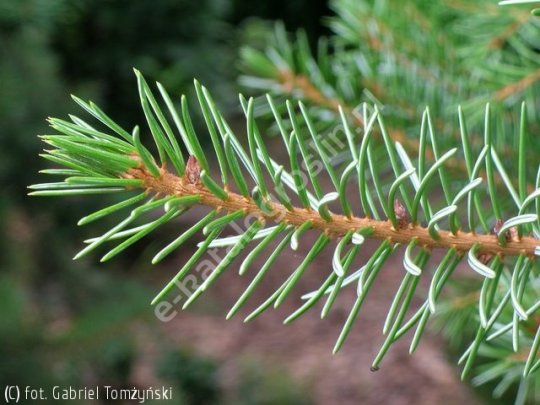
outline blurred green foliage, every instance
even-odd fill
[[[274,21],[278,20],[283,22],[289,31],[294,31],[300,28],[306,32],[312,43],[316,41],[318,37],[324,34],[328,34],[329,30],[325,24],[321,22],[321,16],[327,16],[331,14],[327,0],[314,0],[307,2],[304,0],[289,0],[257,1],[233,0],[230,20],[236,24],[240,23],[247,18],[256,16],[268,20]]]
[[[171,381],[177,388],[184,403],[189,404],[199,404],[201,405],[218,403],[219,393],[218,380],[217,376],[218,370],[218,365],[210,359],[202,357],[186,350],[175,350],[166,354],[158,364],[158,375],[166,380]]]
[[[289,374],[280,368],[270,366],[262,367],[259,361],[253,358],[244,359],[240,368],[239,385],[234,403],[240,405],[258,404],[263,405],[285,404],[306,405],[312,404],[315,402],[311,395],[311,391],[295,383]]]
[[[284,404],[307,405],[314,403],[307,389],[296,384],[288,373],[258,359],[242,357],[236,360],[238,374],[235,379],[235,383],[228,387],[220,386],[218,380],[220,369],[219,364],[214,360],[206,358],[186,349],[176,350],[165,353],[158,365],[158,375],[171,383],[177,388],[175,392],[182,398],[177,400],[183,404],[194,405],[226,404],[245,405],[280,405]]]
[[[46,128],[44,118],[52,112],[63,113],[68,102],[64,84],[58,73],[58,58],[50,49],[50,39],[54,28],[62,17],[66,2],[62,0],[24,0],[18,1],[0,0],[0,82],[2,98],[0,96],[0,183],[4,189],[0,199],[13,199],[20,202],[26,184],[34,178],[37,165],[36,155],[40,147],[34,136]]]
[[[227,101],[226,95],[234,94],[231,88],[234,82],[234,32],[225,19],[228,13],[228,3],[220,0],[202,0],[195,2],[188,0],[133,1],[127,0],[76,0],[69,5],[75,17],[59,23],[52,37],[53,50],[62,55],[61,68],[62,77],[69,82],[72,89],[83,82],[86,87],[81,91],[90,93],[95,102],[99,102],[106,111],[114,112],[114,118],[124,125],[131,126],[140,121],[140,107],[132,67],[137,68],[153,79],[162,82],[173,94],[190,93],[194,76],[211,86]]]

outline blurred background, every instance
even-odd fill
[[[379,373],[369,373],[369,363],[381,341],[380,322],[399,279],[397,274],[378,287],[341,355],[332,357],[331,350],[350,306],[347,296],[330,318],[322,323],[314,312],[291,326],[282,326],[282,319],[297,303],[244,325],[241,318],[225,321],[225,313],[248,282],[227,274],[219,286],[191,310],[159,320],[149,302],[191,254],[197,239],[160,266],[151,267],[149,259],[155,245],[151,237],[111,262],[100,265],[96,256],[74,263],[70,259],[82,246],[82,240],[104,229],[104,223],[82,229],[74,226],[79,218],[104,204],[100,199],[52,200],[26,197],[26,186],[44,180],[36,173],[46,165],[38,156],[43,146],[35,135],[48,133],[45,118],[79,111],[69,94],[96,101],[112,118],[129,128],[142,121],[133,66],[142,71],[149,81],[161,81],[171,94],[193,96],[192,79],[196,77],[207,86],[233,121],[237,113],[238,50],[241,45],[261,41],[272,20],[282,20],[290,32],[303,27],[312,42],[326,32],[323,17],[331,14],[325,1],[165,0],[0,0],[0,224],[0,385],[14,384],[44,387],[110,385],[117,387],[172,386],[177,404],[278,404],[387,403],[391,404],[472,403],[479,401],[458,379],[457,371],[449,363],[440,341],[431,334],[411,361],[404,345],[397,345]],[[153,236],[154,240],[173,237],[183,222],[195,221],[196,212]],[[305,289],[318,284],[316,268],[304,282]],[[281,257],[282,266],[298,257]],[[272,289],[262,287],[260,298]]]

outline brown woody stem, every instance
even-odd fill
[[[342,237],[349,232],[363,229],[367,227],[372,228],[371,238],[399,243],[407,244],[416,239],[418,245],[428,249],[442,248],[447,249],[454,248],[462,253],[471,249],[477,243],[481,244],[477,254],[486,254],[506,256],[513,256],[525,254],[533,258],[535,250],[540,241],[532,237],[522,237],[519,241],[511,240],[503,246],[499,244],[497,236],[463,232],[453,233],[443,230],[439,231],[440,238],[436,240],[431,237],[427,228],[412,224],[400,229],[395,229],[389,220],[383,221],[365,217],[352,217],[331,213],[330,220],[324,220],[316,210],[301,208],[294,208],[290,210],[278,203],[271,201],[267,202],[273,210],[269,213],[263,212],[253,200],[232,192],[228,192],[228,198],[223,200],[213,194],[203,185],[199,182],[194,184],[185,177],[179,177],[163,169],[160,177],[154,177],[143,167],[128,170],[122,177],[134,178],[143,180],[143,188],[152,193],[170,196],[176,195],[181,196],[196,195],[200,196],[200,204],[216,209],[231,212],[242,210],[248,215],[256,217],[265,222],[286,223],[297,227],[310,220],[312,227],[321,231],[334,238]]]

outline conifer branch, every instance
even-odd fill
[[[328,218],[322,218],[317,211],[309,208],[292,207],[288,208],[276,202],[267,201],[269,209],[264,212],[252,198],[228,191],[225,199],[219,198],[199,181],[195,182],[186,176],[179,177],[161,168],[159,177],[154,177],[142,164],[139,167],[130,169],[125,173],[120,175],[120,178],[141,180],[141,189],[150,194],[155,194],[161,197],[198,197],[198,203],[221,212],[226,211],[230,213],[242,211],[244,216],[252,216],[264,224],[270,222],[298,227],[309,222],[312,227],[335,239],[343,237],[348,234],[368,229],[370,238],[389,241],[392,243],[407,244],[416,239],[418,245],[427,250],[438,249],[454,249],[462,254],[472,249],[476,244],[480,245],[476,251],[480,255],[498,255],[502,257],[524,255],[533,259],[540,241],[532,236],[507,241],[503,246],[496,235],[485,235],[468,232],[452,232],[439,230],[438,238],[434,239],[427,228],[410,223],[395,228],[390,221],[377,220],[367,217],[352,217],[331,213]]]
[[[494,93],[493,99],[498,101],[502,101],[508,98],[529,88],[533,85],[540,80],[540,68],[519,79],[517,82],[508,84]]]
[[[147,127],[125,131],[94,104],[74,99],[101,127],[71,115],[71,121],[49,119],[56,134],[41,137],[50,147],[42,156],[56,165],[41,172],[65,179],[31,186],[31,195],[60,196],[126,193],[125,199],[81,218],[80,226],[128,209],[129,215],[101,235],[87,240],[77,259],[109,243],[115,244],[100,260],[107,261],[198,204],[210,211],[156,253],[151,263],[158,263],[202,230],[203,238],[196,251],[151,303],[165,300],[211,247],[231,247],[184,304],[184,308],[194,302],[230,268],[243,251],[248,253],[238,266],[240,276],[256,270],[252,280],[227,315],[227,319],[238,313],[288,246],[295,251],[308,230],[319,235],[298,266],[289,270],[282,284],[246,318],[246,322],[283,303],[296,290],[308,267],[324,250],[333,249],[325,280],[317,290],[302,295],[303,304],[284,321],[289,324],[324,299],[321,316],[328,316],[341,290],[354,283],[357,296],[335,344],[334,353],[342,347],[374,282],[390,257],[402,252],[403,277],[383,324],[384,341],[371,366],[376,371],[393,344],[411,331],[411,352],[416,350],[432,314],[470,313],[466,328],[476,331],[459,361],[463,366],[463,378],[469,375],[479,355],[495,361],[516,363],[516,371],[500,384],[519,381],[521,388],[540,367],[540,347],[538,267],[540,254],[540,172],[536,156],[526,150],[538,142],[527,134],[530,128],[537,129],[538,61],[536,49],[532,45],[540,33],[539,26],[517,11],[504,15],[491,6],[481,16],[469,15],[471,4],[455,0],[445,3],[445,12],[424,2],[420,6],[391,1],[380,3],[334,0],[338,16],[330,22],[336,35],[320,42],[316,59],[304,35],[291,45],[283,28],[276,32],[277,45],[265,53],[245,48],[243,56],[256,75],[243,77],[246,85],[310,102],[274,101],[270,94],[256,116],[255,100],[239,96],[246,123],[246,142],[242,142],[224,118],[207,89],[195,82],[197,99],[212,146],[204,150],[191,119],[187,98],[181,97],[179,110],[159,82],[157,98],[140,73],[136,71],[141,105]],[[459,264],[465,260],[474,272],[468,290],[448,305],[440,299]],[[264,109],[283,142],[285,162],[276,162],[267,150],[257,118]],[[413,299],[422,278],[429,284],[422,304],[416,308]],[[244,225],[238,235],[220,236],[225,227],[239,221]],[[499,377],[486,367],[472,381],[482,383]],[[339,148],[327,150],[327,146],[336,126],[340,128]],[[526,98],[518,117],[508,109],[517,105],[518,94]],[[253,268],[268,246],[275,246],[259,269]],[[486,22],[498,28],[495,39],[484,34]],[[377,20],[376,30],[366,30],[362,25],[366,18]],[[364,241],[373,239],[376,248],[369,252]],[[485,98],[489,95],[497,108],[491,109]],[[451,8],[456,24],[444,14]],[[473,99],[462,108],[457,106],[465,98]],[[361,250],[363,263],[354,270]],[[438,30],[446,35],[424,35]],[[475,136],[468,132],[472,120]],[[448,111],[458,109],[457,118]],[[150,134],[154,145],[146,145]],[[443,254],[431,256],[435,248]],[[533,3],[527,0],[506,3]],[[396,14],[396,5],[405,9]]]
[[[220,112],[206,88],[195,82],[199,105],[205,116],[215,158],[203,151],[192,125],[185,97],[179,114],[164,88],[158,84],[161,100],[167,108],[171,123],[142,75],[136,71],[142,108],[159,158],[155,158],[142,143],[138,126],[129,134],[95,105],[75,98],[79,105],[104,125],[105,132],[74,116],[69,121],[50,119],[51,125],[60,134],[42,136],[43,140],[54,148],[42,156],[64,168],[46,169],[45,173],[66,176],[65,181],[34,185],[32,195],[47,196],[128,192],[139,194],[82,218],[79,224],[85,224],[130,207],[130,215],[102,235],[86,241],[87,245],[74,258],[82,257],[108,242],[123,240],[103,256],[102,261],[109,260],[162,225],[185,213],[194,205],[208,206],[210,213],[158,252],[151,262],[158,263],[202,228],[206,237],[195,254],[152,302],[162,301],[208,249],[217,246],[233,247],[185,303],[185,308],[201,296],[252,242],[262,239],[239,267],[241,275],[271,241],[283,237],[282,242],[228,315],[233,316],[244,304],[273,262],[288,244],[295,250],[303,234],[311,228],[319,237],[302,262],[268,300],[245,319],[253,319],[272,305],[279,306],[294,289],[310,263],[334,240],[336,244],[333,256],[331,276],[318,291],[305,295],[306,302],[286,320],[293,321],[328,293],[329,299],[322,312],[327,314],[338,292],[351,282],[358,282],[358,298],[338,339],[334,351],[342,346],[373,282],[385,262],[400,245],[406,246],[403,258],[404,274],[403,283],[385,323],[386,340],[371,366],[376,369],[393,343],[416,325],[412,348],[417,346],[430,313],[436,312],[436,300],[451,274],[465,256],[471,268],[486,281],[480,295],[479,311],[482,331],[478,338],[484,340],[500,313],[494,312],[486,288],[499,283],[503,261],[514,267],[512,282],[507,286],[511,307],[517,319],[525,320],[534,311],[523,306],[521,298],[526,290],[521,279],[540,254],[539,187],[528,194],[523,162],[525,147],[519,147],[520,174],[517,192],[493,145],[490,107],[485,108],[485,142],[477,157],[473,153],[463,114],[460,110],[461,147],[466,163],[468,180],[450,184],[447,175],[447,165],[459,148],[443,151],[439,146],[429,109],[423,114],[417,159],[412,160],[404,147],[390,137],[378,107],[364,104],[361,118],[363,132],[355,133],[349,126],[345,111],[338,107],[346,137],[350,162],[339,174],[331,164],[330,158],[314,128],[313,119],[303,104],[285,103],[288,121],[284,122],[271,96],[268,101],[282,136],[291,171],[273,160],[267,150],[254,116],[254,100],[240,98],[246,119],[248,147],[246,151]],[[445,257],[437,264],[425,304],[406,322],[404,317],[419,279],[425,273],[433,249],[442,249]],[[366,238],[377,240],[379,245],[366,264],[355,273],[347,274]],[[250,218],[250,224],[241,235],[218,238],[224,226],[243,218]],[[514,207],[503,204],[495,187],[498,179],[511,198]],[[468,361],[463,374],[468,372],[477,352],[474,344],[465,355]],[[335,190],[327,192],[318,179],[326,174]],[[209,175],[212,161],[216,161],[221,184]],[[160,216],[140,225],[140,220],[162,208]],[[428,193],[435,186],[444,200],[436,202]],[[467,215],[468,232],[459,211],[460,205]],[[490,204],[489,210],[479,202],[481,194]],[[310,153],[306,139],[310,139],[317,153]],[[357,199],[347,190],[356,184]],[[524,146],[526,129],[523,125],[520,138]],[[332,204],[341,206],[342,214],[335,213]],[[441,223],[448,223],[449,230],[441,229]],[[485,166],[485,179],[479,176]],[[404,293],[408,298],[398,304]],[[184,150],[190,155],[185,161]]]

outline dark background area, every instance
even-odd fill
[[[220,105],[233,118],[237,107],[238,48],[247,41],[259,40],[271,25],[263,20],[283,20],[288,30],[304,29],[312,41],[327,31],[321,19],[330,13],[325,1],[304,1],[144,0],[0,0],[0,224],[0,386],[15,384],[39,387],[110,385],[117,387],[173,386],[177,403],[196,404],[230,403],[241,404],[274,404],[357,403],[360,397],[367,403],[433,403],[441,398],[452,399],[449,403],[473,403],[465,387],[457,385],[457,374],[448,367],[438,345],[429,340],[419,355],[421,362],[412,367],[404,346],[388,359],[390,374],[379,378],[369,371],[370,356],[380,343],[379,329],[352,338],[337,361],[332,361],[331,348],[346,315],[353,291],[327,324],[319,322],[317,313],[289,329],[280,323],[292,306],[258,320],[251,326],[243,326],[240,318],[225,323],[226,310],[247,284],[233,275],[227,276],[222,287],[194,309],[166,323],[159,322],[149,302],[188,257],[197,240],[160,266],[150,266],[150,252],[160,238],[170,239],[178,233],[177,227],[189,226],[181,222],[164,229],[111,262],[101,265],[95,255],[73,263],[71,258],[81,248],[83,239],[97,234],[115,223],[114,219],[80,229],[75,224],[79,218],[112,201],[103,197],[62,199],[27,198],[27,185],[47,181],[36,173],[48,165],[38,155],[44,146],[35,135],[49,133],[45,120],[49,116],[64,117],[69,113],[82,114],[69,95],[93,100],[113,118],[130,129],[142,119],[133,67],[142,71],[149,81],[161,81],[171,94],[193,96],[192,80],[195,76],[209,88]],[[364,322],[382,319],[399,278],[390,276],[390,284],[380,290],[381,301],[370,304]],[[280,268],[299,257],[283,257]],[[272,283],[260,293],[268,295]]]

